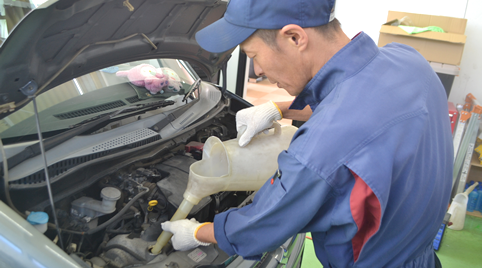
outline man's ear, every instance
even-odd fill
[[[284,26],[279,32],[279,34],[280,38],[288,44],[297,48],[300,50],[302,50],[306,49],[308,42],[308,36],[304,29],[301,27],[297,25],[293,24],[291,24]]]

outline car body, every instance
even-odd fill
[[[222,68],[226,79],[225,67],[231,52],[213,54],[201,49],[194,39],[195,32],[220,18],[226,9],[227,2],[214,0],[166,1],[142,0],[62,0],[46,2],[23,18],[0,47],[0,136],[2,140],[2,186],[0,208],[0,267],[294,267],[299,267],[304,245],[304,233],[291,238],[277,250],[264,254],[261,261],[244,260],[241,256],[228,256],[216,244],[184,252],[176,251],[168,245],[159,256],[147,251],[155,242],[161,231],[160,223],[170,219],[179,205],[188,180],[189,166],[202,158],[202,143],[211,135],[227,141],[236,137],[235,112],[252,105],[212,80]],[[163,93],[154,94],[132,80],[117,75],[119,71],[128,71],[143,64],[174,72],[179,86],[176,90],[165,88]],[[188,214],[201,222],[211,221],[216,213],[248,204],[253,196],[253,192],[222,192],[205,198]],[[49,217],[48,230],[43,234],[23,218],[30,212],[46,212]],[[38,128],[43,141],[40,145]]]

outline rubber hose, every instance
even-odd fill
[[[64,229],[60,228],[61,232],[64,232],[73,234],[82,235],[86,234],[86,232],[79,231],[75,231],[67,229]],[[52,229],[56,229],[56,228],[55,224],[49,222],[48,225],[48,227]]]
[[[130,214],[127,214],[122,217],[118,219],[114,222],[113,222],[110,227],[109,225],[108,228],[111,227],[112,230],[120,221],[130,219],[135,217],[135,214],[133,213]]]
[[[93,234],[105,228],[109,225],[115,221],[127,212],[128,209],[129,211],[130,206],[132,206],[134,202],[138,200],[138,199],[149,191],[149,189],[146,189],[148,190],[139,193],[132,199],[126,204],[122,210],[113,217],[107,221],[100,225],[95,228],[91,229],[86,232],[86,234]]]
[[[105,233],[106,231],[106,233],[115,234],[129,234],[133,232],[131,231],[115,230],[110,229],[106,229]]]
[[[121,229],[114,229],[107,227],[105,231],[106,233],[117,234],[129,234],[133,232],[134,231],[130,231]]]
[[[117,220],[110,225],[106,227],[106,228],[105,232],[109,233],[118,234],[128,234],[132,232],[133,231],[129,231],[123,230],[113,229],[120,221],[133,218],[135,217],[135,214],[131,213],[133,214],[127,214]]]

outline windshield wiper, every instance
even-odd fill
[[[169,100],[164,100],[146,104],[140,104],[127,107],[112,112],[99,115],[80,122],[74,125],[70,126],[71,129],[44,140],[44,145],[45,151],[47,151],[74,137],[91,130],[121,114],[129,113],[136,114],[168,106],[175,104],[175,101]],[[23,150],[7,160],[9,170],[28,159],[36,156],[42,153],[38,142],[27,147]]]
[[[84,125],[90,122],[95,121],[101,118],[104,118],[111,119],[115,117],[120,114],[132,112],[138,112],[140,111],[145,112],[145,111],[159,108],[169,106],[175,104],[175,101],[169,100],[164,100],[160,101],[154,102],[153,103],[133,105],[117,110],[113,112],[101,114],[87,119],[80,122],[74,125],[68,126],[71,128],[76,128],[80,126]]]
[[[201,83],[201,79],[199,77],[190,87],[186,94],[184,96],[182,100],[182,102],[188,101],[186,100],[189,98],[190,98],[194,91],[199,89],[199,87]]]

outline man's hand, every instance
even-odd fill
[[[210,223],[205,223],[201,224],[193,218],[191,220],[187,220],[187,219],[175,221],[173,222],[167,221],[161,224],[163,230],[173,233],[173,235],[171,239],[174,249],[184,251],[200,246],[207,246],[211,244],[209,243],[200,242],[196,237],[196,232],[203,226]]]
[[[239,140],[239,144],[242,148],[247,145],[255,135],[271,127],[274,121],[281,120],[282,116],[281,112],[274,102],[271,101],[261,105],[248,108],[239,111],[236,115],[236,125],[238,133]]]

